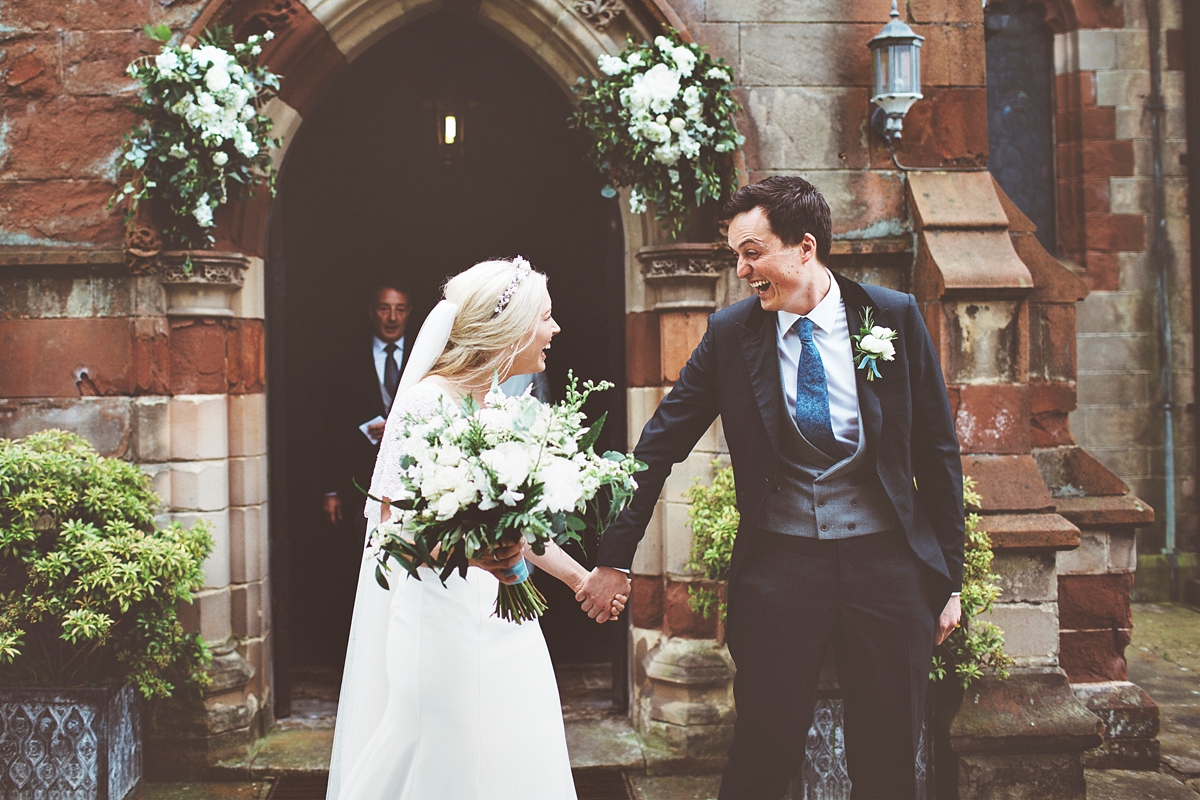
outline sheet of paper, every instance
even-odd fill
[[[377,445],[380,443],[381,439],[372,436],[368,431],[369,427],[378,423],[385,423],[384,417],[376,415],[376,417],[366,422],[359,426],[359,429],[372,445]]]

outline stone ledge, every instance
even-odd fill
[[[29,265],[42,266],[105,265],[125,265],[124,249],[119,248],[55,247],[35,248],[16,248],[0,247],[0,266],[20,266]]]
[[[1154,510],[1136,496],[1131,494],[1122,496],[1106,496],[1071,498],[1058,498],[1054,500],[1057,512],[1081,528],[1114,525],[1127,525],[1144,526],[1153,523],[1155,518]]]
[[[1040,552],[1064,550],[1078,547],[1080,543],[1080,530],[1059,514],[996,514],[983,517],[980,525],[990,536],[994,552]]]

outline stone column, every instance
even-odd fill
[[[719,634],[716,616],[706,620],[688,606],[688,586],[698,579],[686,569],[692,541],[683,494],[697,480],[710,481],[713,461],[726,452],[718,420],[670,477],[634,561],[631,615],[633,722],[644,738],[650,771],[720,768],[732,737],[732,662]],[[646,296],[645,312],[630,315],[628,343],[630,362],[629,447],[634,447],[642,429],[704,333],[709,313],[726,304],[726,283],[734,258],[722,245],[678,244],[643,248],[638,253]]]
[[[244,753],[272,724],[268,627],[266,496],[266,413],[264,377],[262,261],[236,252],[192,252],[191,267],[184,270],[184,255],[164,253],[158,257],[156,276],[164,288],[165,325],[168,329],[169,398],[138,398],[141,419],[158,430],[159,456],[167,461],[156,469],[169,475],[169,491],[163,494],[170,518],[189,525],[200,519],[209,523],[216,545],[205,565],[205,586],[183,616],[186,627],[199,632],[213,651],[212,685],[201,698],[183,695],[155,705],[148,730],[148,773],[163,775],[197,774]]]
[[[1056,504],[1031,452],[1031,374],[1043,368],[1043,312],[1035,298],[1040,283],[1014,247],[1009,217],[987,172],[909,172],[909,193],[919,235],[913,288],[941,358],[963,454],[964,473],[976,480],[983,499],[983,528],[991,533],[1004,592],[988,619],[1005,631],[1006,650],[1017,662],[1008,681],[990,677],[974,682],[961,699],[948,686],[942,687],[937,774],[939,793],[966,798],[1084,798],[1083,752],[1099,743],[1103,725],[1075,696],[1059,663],[1059,613],[1056,576],[1057,552],[1079,547],[1079,529],[1056,511]],[[1041,359],[1031,366],[1031,352]]]

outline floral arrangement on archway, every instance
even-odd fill
[[[142,87],[138,101],[132,106],[144,119],[127,134],[119,156],[119,165],[133,174],[113,195],[108,206],[126,201],[126,223],[131,222],[141,201],[155,202],[163,211],[160,221],[165,238],[172,244],[194,247],[212,244],[213,211],[264,181],[274,194],[274,172],[269,149],[279,147],[282,140],[269,136],[273,120],[260,111],[279,87],[279,76],[257,63],[264,42],[274,38],[270,31],[235,44],[230,27],[218,27],[202,35],[196,48],[185,44],[169,46],[170,28],[146,26],[146,34],[164,45],[159,55],[137,58],[126,70]]]
[[[728,197],[738,186],[732,153],[744,142],[731,117],[742,109],[733,96],[732,74],[722,59],[713,59],[701,45],[683,42],[676,31],[670,29],[669,36],[658,36],[653,43],[636,43],[630,38],[619,56],[602,55],[597,62],[605,78],[579,78],[574,126],[590,134],[589,159],[609,180],[602,193],[611,198],[619,186],[631,186],[630,205],[632,213],[642,213],[653,202],[656,218],[663,222],[673,237],[678,236],[691,207]]]

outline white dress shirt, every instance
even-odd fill
[[[857,448],[859,436],[859,423],[857,389],[853,352],[843,299],[836,279],[830,273],[830,289],[814,309],[805,316],[814,323],[813,338],[826,373],[832,430],[837,441],[851,454]],[[777,345],[780,359],[783,390],[789,416],[795,417],[797,373],[802,346],[798,332],[792,328],[801,315],[780,310],[777,314]]]
[[[393,400],[388,393],[384,384],[385,369],[387,357],[386,348],[388,343],[377,337],[373,337],[373,355],[377,378],[385,408],[390,407]],[[395,342],[397,348],[394,356],[398,366],[402,364],[406,337],[402,337]]]

